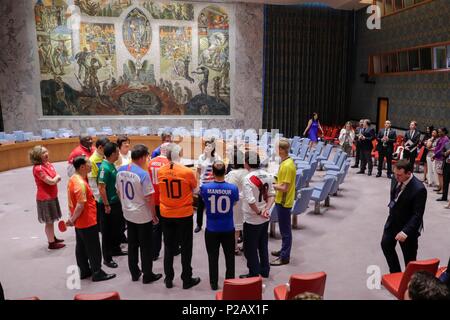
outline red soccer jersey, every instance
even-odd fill
[[[41,201],[48,200],[52,200],[56,198],[58,193],[57,185],[49,185],[44,181],[46,177],[53,178],[57,175],[56,171],[54,167],[49,161],[40,165],[35,165],[33,168],[33,173],[35,180],[37,188],[37,192],[36,199]]]
[[[169,161],[166,157],[162,156],[158,156],[150,160],[148,167],[148,169],[153,186],[155,191],[154,196],[155,201],[155,205],[159,205],[160,203],[160,197],[157,173],[161,167],[169,163]]]
[[[76,157],[80,156],[84,156],[88,159],[91,157],[95,150],[95,147],[92,147],[90,151],[88,149],[81,145],[80,145],[73,149],[69,156],[68,161],[71,164]]]

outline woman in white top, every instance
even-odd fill
[[[344,152],[346,152],[348,156],[351,156],[352,147],[355,136],[355,133],[353,129],[352,124],[349,120],[345,125],[345,127],[341,129],[339,137],[339,141],[340,145]]]
[[[243,229],[243,214],[242,209],[243,189],[245,178],[249,171],[244,168],[244,154],[239,150],[235,146],[234,151],[232,169],[226,176],[226,182],[234,184],[238,187],[239,192],[239,196],[240,202],[234,207],[233,216],[234,223],[235,229],[235,254],[240,256],[240,249],[238,246],[238,241],[240,233]]]
[[[216,147],[214,138],[210,138],[204,142],[204,149],[203,154],[200,155],[198,159],[197,172],[199,176],[199,187],[203,185],[204,183],[213,182],[214,178],[212,170],[212,166],[215,160],[222,160],[216,153]],[[198,233],[202,228],[203,222],[203,218],[204,204],[201,198],[202,197],[198,197],[197,212],[196,223],[197,221],[197,226],[193,232]]]
[[[434,157],[434,152],[438,139],[437,129],[433,129],[431,133],[431,138],[429,139],[425,142],[425,146],[428,150],[428,151],[426,159],[428,171],[427,169],[427,175],[426,179],[428,183],[428,186],[433,187],[437,187],[439,184],[438,176],[436,170],[435,163],[436,162],[432,160],[433,155]]]
[[[127,164],[131,163],[131,155],[130,144],[130,140],[127,136],[123,135],[119,136],[117,140],[117,144],[119,148],[119,158],[115,163],[116,167],[119,167],[123,165],[127,165]]]

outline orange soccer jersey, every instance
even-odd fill
[[[160,195],[160,212],[162,217],[171,218],[179,218],[191,216],[193,213],[193,191],[197,186],[197,182],[194,174],[192,170],[180,164],[174,163],[170,163],[160,168],[157,173]]]

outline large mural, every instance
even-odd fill
[[[161,115],[231,115],[231,102],[229,12],[223,6],[174,2],[161,2],[145,0],[37,0],[35,4],[35,18],[41,77],[42,112],[44,116]],[[81,13],[77,21],[74,16],[77,12]],[[79,7],[74,11],[73,4]],[[195,50],[192,44],[198,44]]]

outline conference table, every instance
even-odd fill
[[[0,145],[0,172],[23,167],[31,166],[28,153],[34,146],[39,145],[46,147],[49,152],[50,161],[53,162],[67,161],[67,159],[72,150],[79,145],[79,137],[72,137],[70,138],[60,138],[34,141],[22,142]],[[182,147],[182,158],[187,159],[196,160],[203,151],[203,139],[200,137],[174,137],[174,142],[178,144]],[[161,144],[161,137],[156,135],[148,136],[128,136],[132,146],[138,144],[143,144],[147,146],[151,152]],[[226,151],[227,141],[220,139],[216,139],[216,154],[220,155],[223,159],[227,158]],[[255,149],[256,146],[246,144],[244,149]],[[114,142],[117,140],[117,136],[108,136],[109,139]],[[260,155],[263,159],[265,156],[261,150],[259,150]],[[96,137],[93,137],[95,146]]]

